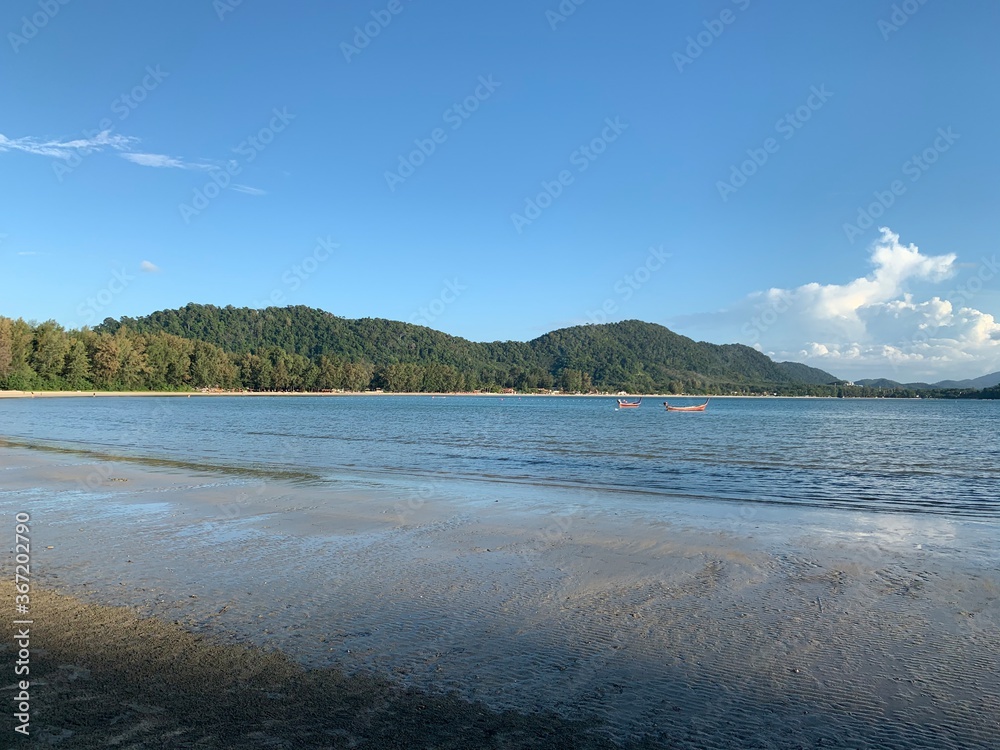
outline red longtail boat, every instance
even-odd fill
[[[668,402],[664,401],[664,405],[667,411],[692,412],[704,412],[710,400],[706,400],[704,404],[689,406],[671,406]]]
[[[626,399],[617,399],[619,409],[620,408],[636,408],[640,406],[642,401],[641,396],[638,400],[634,401],[630,401]]]

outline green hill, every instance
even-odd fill
[[[473,342],[421,326],[383,319],[345,319],[317,309],[300,306],[262,310],[190,304],[179,309],[161,311],[136,319],[106,320],[96,331],[111,335],[122,329],[145,335],[163,333],[212,344],[244,362],[248,356],[274,360],[276,351],[298,356],[319,367],[322,360],[340,367],[348,363],[372,368],[373,384],[391,390],[431,390],[423,374],[408,365],[443,373],[447,382],[458,381],[469,387],[560,388],[573,391],[592,389],[642,391],[724,392],[777,386],[787,388],[830,383],[836,379],[831,374],[795,363],[776,363],[751,347],[696,342],[659,325],[637,321],[571,327],[551,332],[529,342]]]
[[[659,325],[633,320],[610,324],[577,326],[554,331],[528,342],[473,342],[420,326],[383,319],[345,319],[317,309],[302,307],[255,309],[189,304],[179,309],[159,311],[140,318],[109,319],[94,329],[66,330],[53,321],[37,324],[0,317],[0,389],[35,390],[156,390],[206,388],[266,390],[332,390],[441,391],[557,389],[566,392],[620,391],[718,394],[767,392],[791,395],[866,395],[832,387],[834,375],[795,363],[776,363],[751,347],[696,342]]]
[[[775,364],[796,382],[817,385],[828,385],[838,380],[828,372],[796,362],[780,362]]]

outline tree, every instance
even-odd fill
[[[144,338],[130,332],[127,328],[123,327],[115,336],[118,344],[119,367],[117,381],[119,387],[126,390],[137,390],[149,387],[148,378],[150,374],[149,364],[146,355]]]
[[[247,353],[239,361],[239,377],[243,386],[254,391],[270,391],[273,387],[273,368],[269,359],[253,354]]]
[[[68,387],[79,390],[90,388],[90,382],[91,368],[85,343],[79,338],[73,338],[69,344],[69,348],[66,355],[62,376]]]
[[[201,341],[195,341],[192,358],[191,371],[192,383],[195,387],[216,388],[231,388],[237,385],[237,370],[235,365],[225,353],[217,347]]]
[[[333,358],[325,356],[321,356],[319,362],[319,370],[316,380],[316,387],[320,390],[334,390],[344,388],[343,366]]]
[[[182,388],[191,381],[191,358],[194,352],[194,345],[192,341],[161,332],[146,337],[145,351],[149,370],[148,383],[149,387],[157,390]]]
[[[91,356],[92,366],[92,377],[94,384],[97,388],[110,390],[115,387],[120,368],[119,351],[119,342],[117,338],[103,333],[94,343],[94,350]]]
[[[568,392],[580,392],[583,388],[583,381],[582,374],[579,370],[573,369],[564,369],[560,375],[560,385],[563,391]]]
[[[359,391],[366,390],[371,383],[373,372],[371,365],[365,362],[349,362],[343,366],[343,372],[345,387],[351,391]]]
[[[14,344],[13,340],[12,321],[7,318],[0,317],[0,383],[3,383],[13,370],[13,350]]]
[[[69,340],[63,328],[54,321],[48,321],[41,324],[34,329],[33,345],[29,362],[36,375],[46,384],[58,385],[63,370],[65,366],[65,358],[69,350]]]

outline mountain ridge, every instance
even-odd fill
[[[977,378],[958,380],[944,380],[933,383],[920,382],[904,383],[884,378],[866,379],[855,381],[858,385],[876,388],[904,388],[916,390],[947,389],[988,389],[1000,385],[1000,370]]]
[[[380,318],[347,319],[317,308],[301,306],[254,308],[189,304],[178,309],[162,310],[137,318],[107,319],[94,330],[113,334],[123,327],[139,333],[164,333],[210,343],[233,355],[255,355],[276,348],[313,360],[322,357],[368,362],[377,368],[415,364],[455,367],[460,370],[493,371],[517,388],[547,387],[561,381],[568,391],[596,387],[636,390],[719,388],[725,385],[821,385],[838,380],[827,372],[798,363],[778,363],[753,348],[738,344],[715,344],[695,341],[658,324],[632,320],[614,323],[573,326],[549,332],[527,342],[509,341],[474,342],[423,326]]]

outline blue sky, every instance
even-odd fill
[[[0,314],[78,326],[195,302],[242,306],[305,304],[350,317],[384,317],[418,322],[475,340],[528,339],[563,325],[635,318],[657,322],[700,340],[753,344],[778,358],[804,361],[851,378],[878,375],[906,379],[979,375],[1000,368],[1000,269],[996,269],[1000,151],[997,138],[1000,5],[990,0],[816,3],[721,0],[709,3],[511,2],[499,4],[413,1],[284,4],[230,0],[164,4],[10,1],[0,9],[0,101]]]

